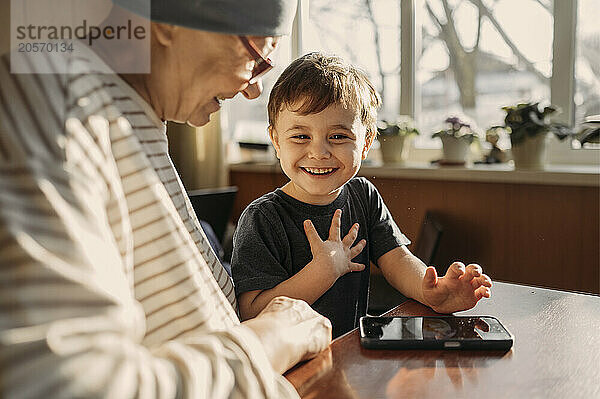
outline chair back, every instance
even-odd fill
[[[234,186],[228,187],[204,189],[189,191],[188,195],[195,212],[198,219],[203,220],[209,223],[213,230],[217,239],[222,244],[229,220],[230,220],[238,188]]]
[[[432,212],[427,211],[424,218],[416,245],[414,255],[420,259],[427,265],[432,265],[436,253],[443,230],[442,226]]]

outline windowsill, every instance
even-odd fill
[[[545,170],[538,171],[530,170],[514,170],[513,166],[508,164],[461,166],[440,166],[423,163],[408,163],[400,165],[384,165],[380,163],[364,163],[358,175],[369,177],[436,180],[453,181],[467,181],[493,183],[535,184],[548,185],[585,186],[600,187],[600,166],[576,165],[548,165]],[[282,173],[278,162],[257,162],[229,164],[230,170],[242,172],[269,173]]]

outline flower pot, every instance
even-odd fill
[[[511,150],[515,166],[515,169],[531,169],[536,170],[544,169],[546,150],[546,144],[548,136],[547,132],[542,134],[539,134],[533,137],[527,137],[521,142],[513,146]]]
[[[407,154],[411,136],[403,135],[397,135],[393,136],[380,136],[378,139],[380,143],[381,149],[382,159],[384,163],[403,163],[406,159]]]
[[[441,138],[443,146],[443,161],[446,163],[454,163],[458,164],[466,162],[469,151],[470,143],[466,140],[462,138],[458,138],[453,136],[442,136]]]

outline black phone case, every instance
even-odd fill
[[[511,339],[493,340],[487,340],[471,338],[454,339],[420,340],[400,339],[402,340],[382,340],[378,338],[372,338],[364,336],[363,327],[363,319],[375,317],[365,316],[361,317],[359,324],[360,342],[363,347],[369,349],[392,349],[415,350],[427,349],[440,350],[500,350],[504,351],[509,350],[512,346],[514,341],[514,337],[506,327],[494,316],[425,316],[433,318],[457,318],[486,317],[494,319],[500,324],[509,335]]]

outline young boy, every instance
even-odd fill
[[[360,316],[366,315],[370,260],[379,266],[388,282],[405,295],[415,299],[441,313],[448,313],[472,308],[482,297],[490,297],[491,281],[476,264],[453,263],[444,277],[438,278],[434,267],[427,267],[405,247],[410,242],[400,231],[376,189],[367,179],[355,177],[376,136],[376,119],[380,98],[364,73],[339,58],[312,53],[293,61],[278,79],[270,95],[268,107],[270,136],[283,170],[290,181],[282,187],[252,202],[242,214],[234,238],[232,271],[242,319],[254,317],[275,297],[282,295],[305,300],[316,310],[331,320],[334,338],[356,327]]]

